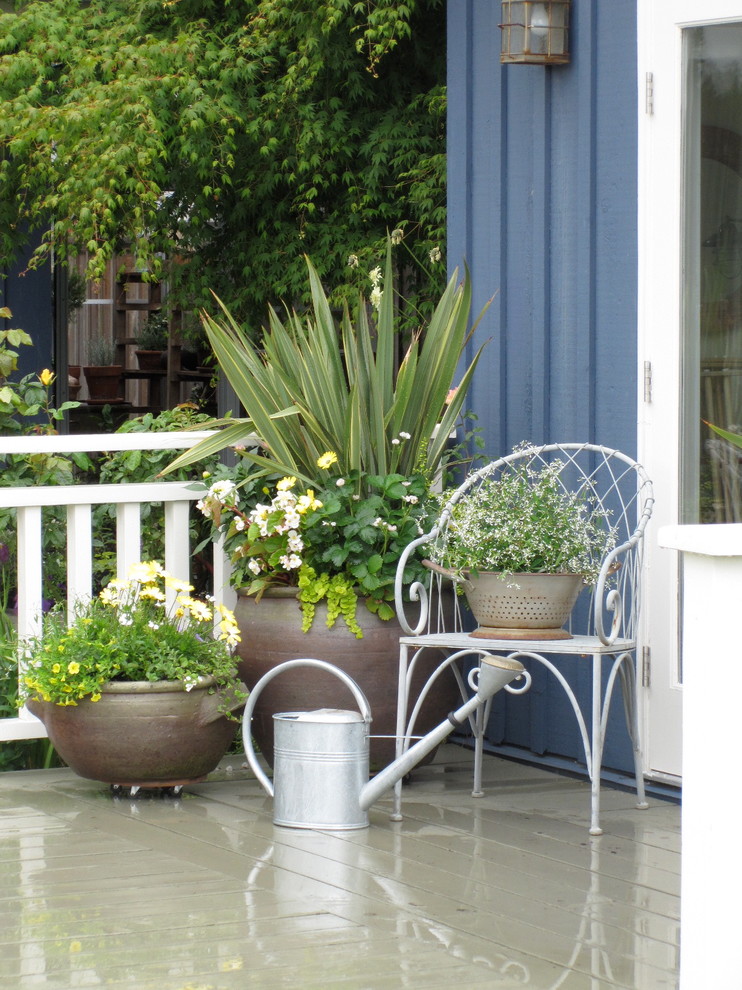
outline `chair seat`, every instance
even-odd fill
[[[594,656],[592,655],[613,655],[633,651],[636,647],[636,641],[628,639],[618,639],[610,645],[605,645],[598,636],[576,635],[571,639],[563,640],[530,640],[490,639],[476,638],[465,632],[444,632],[433,634],[424,634],[417,636],[404,636],[400,638],[400,644],[405,646],[438,648],[457,652],[470,649],[477,652],[518,653],[537,653]]]

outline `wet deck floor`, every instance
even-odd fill
[[[588,836],[589,790],[587,783],[489,756],[485,758],[485,798],[471,798],[471,752],[448,744],[430,766],[418,770],[404,792],[404,822],[390,823],[388,798],[372,807],[370,828],[336,833],[284,829],[272,825],[270,801],[236,756],[208,781],[191,787],[178,799],[112,797],[107,789],[64,770],[0,774],[0,986],[20,990],[33,988],[126,987],[147,990],[229,990],[246,987],[369,990],[467,987],[590,990],[616,987],[652,990],[677,986],[679,924],[680,808],[656,799],[646,812],[634,809],[631,793],[603,790],[603,837]]]

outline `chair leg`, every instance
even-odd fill
[[[635,661],[633,656],[628,656],[621,667],[621,684],[627,728],[632,743],[636,789],[636,807],[641,810],[648,808],[648,803],[646,799],[641,742],[641,734],[639,726],[636,681]]]
[[[408,649],[406,645],[400,644],[400,651],[398,677],[398,693],[397,710],[395,755],[398,761],[403,754],[406,730],[406,716],[408,704],[407,677],[408,655]],[[401,805],[402,793],[402,780],[401,778],[394,784],[393,795],[393,803],[390,821],[402,821]]]
[[[589,831],[591,835],[602,835],[603,831],[599,824],[600,808],[600,788],[603,745],[602,718],[602,657],[598,654],[593,654],[592,713],[592,726],[589,765],[589,770],[591,782],[591,823]]]

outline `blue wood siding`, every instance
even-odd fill
[[[472,387],[469,406],[478,415],[489,455],[500,455],[522,440],[537,442],[589,440],[635,453],[637,433],[636,246],[637,164],[636,0],[573,0],[570,65],[550,67],[499,64],[501,5],[495,0],[449,0],[448,9],[448,259],[451,269],[466,262],[472,271],[475,312],[495,296],[471,346],[489,341]],[[538,676],[528,699],[500,702],[491,724],[492,740],[571,757],[580,755],[579,737],[566,701],[546,675]],[[630,749],[621,731],[608,740],[606,763],[619,768],[631,767]],[[589,665],[573,659],[564,667],[588,698]]]
[[[12,311],[12,320],[2,322],[3,328],[16,327],[23,329],[32,337],[33,345],[18,347],[19,367],[13,378],[17,379],[28,374],[35,374],[45,368],[54,368],[54,327],[52,277],[49,264],[37,270],[27,270],[33,249],[39,241],[35,237],[31,244],[10,270],[0,272],[0,306],[6,306]]]

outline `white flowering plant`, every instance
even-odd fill
[[[559,460],[539,468],[525,463],[496,477],[485,479],[464,494],[451,508],[451,517],[440,544],[428,549],[438,562],[458,572],[496,572],[508,575],[519,573],[565,573],[582,574],[587,585],[596,581],[604,557],[615,545],[616,533],[610,522],[609,514],[585,493],[566,490],[558,477],[563,465]]]
[[[303,629],[311,628],[317,603],[326,600],[329,627],[341,616],[356,637],[362,634],[355,615],[360,596],[369,610],[385,619],[392,618],[396,568],[403,549],[424,531],[429,486],[422,474],[363,475],[357,471],[339,473],[335,452],[327,451],[318,460],[318,466],[325,473],[326,483],[317,489],[303,489],[295,476],[282,477],[273,488],[262,488],[262,499],[256,502],[254,489],[247,491],[230,480],[215,480],[197,505],[214,526],[214,539],[222,534],[233,566],[232,583],[259,599],[267,588],[277,585],[296,586],[303,613]],[[423,576],[422,561],[412,558],[406,580],[412,581]]]
[[[192,597],[192,586],[169,575],[157,561],[134,563],[125,581],[113,580],[94,599],[80,604],[70,622],[64,609],[54,609],[44,620],[42,636],[26,645],[23,696],[60,705],[76,705],[81,699],[100,700],[102,687],[109,681],[181,681],[186,691],[194,688],[201,678],[213,677],[215,688],[228,689],[232,699],[241,697],[232,651],[241,637],[232,611],[211,601]]]

